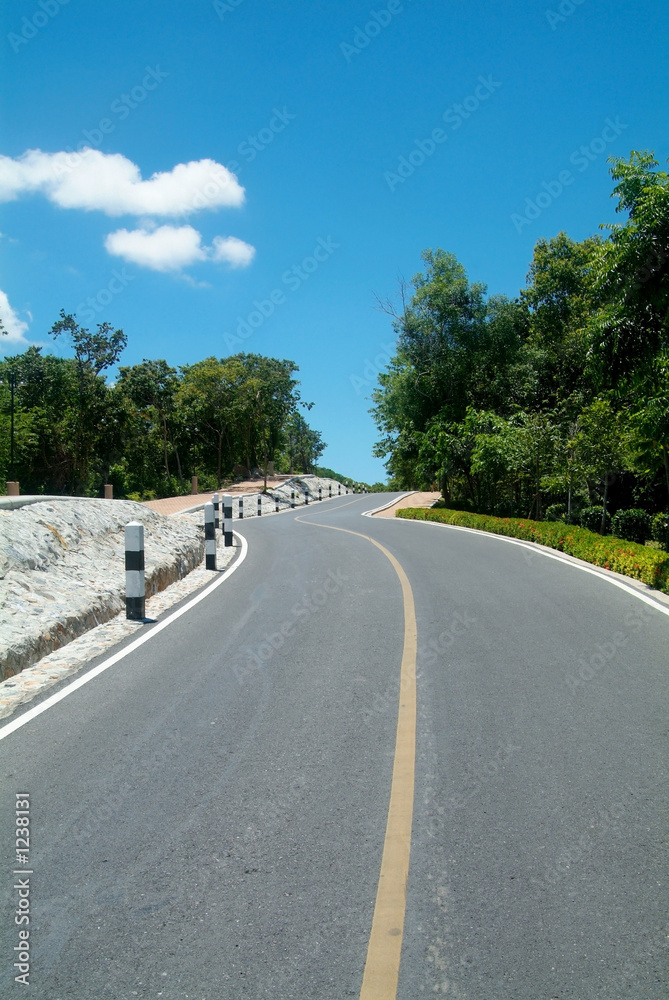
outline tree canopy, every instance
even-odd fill
[[[15,415],[14,424],[15,472],[24,492],[99,495],[103,483],[112,482],[116,495],[146,498],[189,492],[191,475],[198,475],[201,485],[217,488],[241,471],[258,469],[266,475],[271,461],[277,471],[310,472],[325,447],[318,431],[311,430],[299,410],[312,406],[301,401],[295,362],[245,353],[219,359],[211,357],[175,369],[163,359],[145,359],[139,364],[119,367],[116,381],[108,381],[105,375],[117,363],[127,342],[124,332],[104,323],[92,334],[63,310],[51,331],[53,338],[67,337],[75,356],[67,358],[44,354],[38,346],[0,362],[0,478],[9,478],[10,444],[10,372],[15,378]]]
[[[608,228],[608,237],[597,234],[577,243],[564,233],[537,241],[524,287],[515,299],[488,295],[485,285],[470,281],[462,264],[452,254],[440,249],[423,252],[424,271],[401,289],[401,310],[389,310],[397,338],[397,349],[373,394],[373,412],[380,434],[374,454],[384,458],[394,486],[401,489],[439,486],[449,501],[481,512],[542,517],[549,506],[561,503],[568,512],[589,505],[606,506],[643,506],[649,511],[669,508],[669,174],[660,170],[652,153],[633,151],[628,159],[612,159],[613,196],[625,221]]]

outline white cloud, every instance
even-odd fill
[[[129,262],[158,271],[177,271],[192,264],[205,261],[225,261],[233,267],[248,266],[256,252],[253,247],[234,237],[214,237],[214,247],[203,246],[201,234],[191,226],[176,227],[165,225],[154,229],[144,228],[133,230],[121,229],[111,233],[106,237],[105,246],[110,254],[121,257]]]
[[[0,155],[0,201],[12,201],[25,194],[40,193],[59,207],[102,211],[111,216],[126,214],[141,216],[187,216],[197,211],[240,206],[244,201],[244,189],[238,182],[236,176],[216,161],[209,159],[177,164],[171,171],[155,173],[147,180],[142,179],[139,167],[121,154],[105,154],[98,150],[85,148],[80,152],[46,153],[38,149],[29,150],[16,159]]]
[[[24,347],[29,346],[24,336],[28,329],[28,324],[21,320],[11,306],[5,292],[0,289],[0,317],[8,336],[4,335],[0,336],[0,351],[9,344]]]
[[[245,267],[251,263],[255,254],[255,248],[234,236],[226,237],[215,236],[213,240],[213,245],[211,259],[215,261],[224,261],[234,268]]]

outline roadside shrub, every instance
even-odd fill
[[[640,580],[652,587],[669,593],[669,555],[664,552],[613,537],[604,537],[587,529],[558,522],[538,522],[525,519],[502,518],[448,510],[407,508],[396,511],[396,517],[433,521],[482,530],[538,543],[558,550],[600,567]]]
[[[474,509],[471,500],[467,499],[458,501],[452,500],[445,501],[443,497],[438,500],[433,508],[442,509],[444,508],[452,510],[473,512]]]
[[[603,506],[590,506],[582,509],[580,513],[580,526],[594,532],[600,533],[603,509]],[[605,521],[605,533],[608,533],[610,526],[610,517],[607,511]]]
[[[644,544],[651,534],[651,517],[646,511],[639,509],[618,510],[613,517],[611,523],[612,534],[620,538],[640,544]]]
[[[665,549],[669,549],[669,514],[665,513],[658,513],[653,516],[651,523],[651,536],[653,540],[663,545]]]
[[[562,503],[554,504],[546,508],[545,515],[545,520],[548,522],[554,522],[559,521],[564,522],[566,519],[567,509],[566,505]]]

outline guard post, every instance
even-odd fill
[[[129,522],[125,527],[125,560],[126,582],[126,619],[134,621],[143,621],[145,617],[145,566],[144,543],[144,526],[138,522]]]
[[[214,521],[214,509],[212,501],[204,504],[205,550],[205,566],[207,570],[216,570],[216,543]]]

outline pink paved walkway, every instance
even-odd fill
[[[378,512],[373,516],[395,518],[395,511],[401,508],[428,508],[437,500],[441,497],[441,493],[437,492],[416,492],[399,500],[391,507]]]
[[[208,492],[154,500],[145,502],[145,505],[158,512],[165,515],[175,514],[210,501],[215,493]],[[225,493],[233,495],[258,493],[263,491],[264,479],[260,479],[249,480],[225,487],[218,491],[221,496]],[[267,484],[269,489],[280,484],[293,477],[288,475],[268,477]]]

